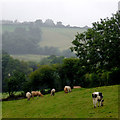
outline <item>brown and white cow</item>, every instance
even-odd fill
[[[31,94],[32,94],[32,98],[34,98],[34,96],[38,96],[36,97],[40,96],[43,97],[43,96],[40,91],[32,91]]]
[[[65,86],[64,88],[64,92],[67,93],[71,92],[71,87],[69,86]]]

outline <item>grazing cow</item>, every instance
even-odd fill
[[[102,93],[100,92],[96,92],[92,93],[93,102],[94,106],[94,108],[96,108],[96,104],[98,101],[98,108],[100,103],[100,106],[103,106],[103,102],[104,102]]]
[[[71,87],[69,86],[65,86],[64,88],[64,92],[67,93],[71,92]]]
[[[26,93],[27,100],[30,100],[31,96],[31,93],[29,92]]]
[[[31,92],[32,94],[32,98],[34,98],[34,96],[38,96],[36,97],[40,96],[43,97],[43,96],[40,91],[33,91]]]
[[[73,88],[81,88],[81,86],[73,86]]]
[[[55,91],[54,87],[51,91],[51,96],[54,96],[55,95]]]

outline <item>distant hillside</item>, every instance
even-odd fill
[[[57,55],[61,55],[66,56],[62,53],[61,53],[62,51],[66,54],[69,54],[69,56],[72,56],[70,52],[69,47],[71,47],[72,44],[71,43],[77,33],[81,33],[87,30],[89,28],[85,27],[84,28],[76,27],[59,27],[41,26],[37,26],[34,24],[4,24],[2,25],[3,43],[3,49],[9,53],[10,54],[30,54],[49,55],[53,55],[51,54]],[[67,50],[66,53],[63,50]]]
[[[60,50],[61,50],[70,49],[68,48],[72,45],[71,42],[72,42],[74,38],[78,31],[78,33],[81,33],[83,32],[87,29],[83,28],[85,29],[79,28],[53,28],[47,27],[43,27],[41,28],[42,34],[42,39],[39,44],[41,48],[42,47],[46,47],[44,46],[52,47],[56,47]]]

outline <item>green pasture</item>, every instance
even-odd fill
[[[42,34],[42,42],[41,40],[39,44],[41,48],[42,47],[48,46],[49,47],[53,46],[51,47],[56,47],[60,50],[62,50],[69,49],[70,45],[71,47],[72,45],[71,41],[72,42],[74,38],[78,31],[78,33],[81,33],[83,32],[87,29],[73,28],[53,28],[47,27],[43,27],[41,28]]]
[[[46,95],[44,95],[41,99],[41,97],[37,99],[36,96],[34,99],[30,99],[30,101],[27,101],[27,99],[17,100],[10,101],[6,101],[2,102],[2,117],[5,118],[118,118],[118,85],[113,85],[115,86],[106,86],[102,87],[90,88],[89,89],[83,88],[73,89],[71,93],[65,94],[64,91],[58,92],[56,92],[55,96],[50,96],[50,94]],[[92,96],[91,95],[91,94],[96,91],[98,91],[103,93],[104,99],[104,106],[102,107],[93,108]]]

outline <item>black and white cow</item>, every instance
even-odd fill
[[[103,103],[104,99],[103,101],[103,96],[101,92],[95,92],[93,93],[92,94],[93,101],[94,107],[95,108],[96,108],[96,104],[98,101],[98,108],[100,103],[100,106],[103,106]]]

